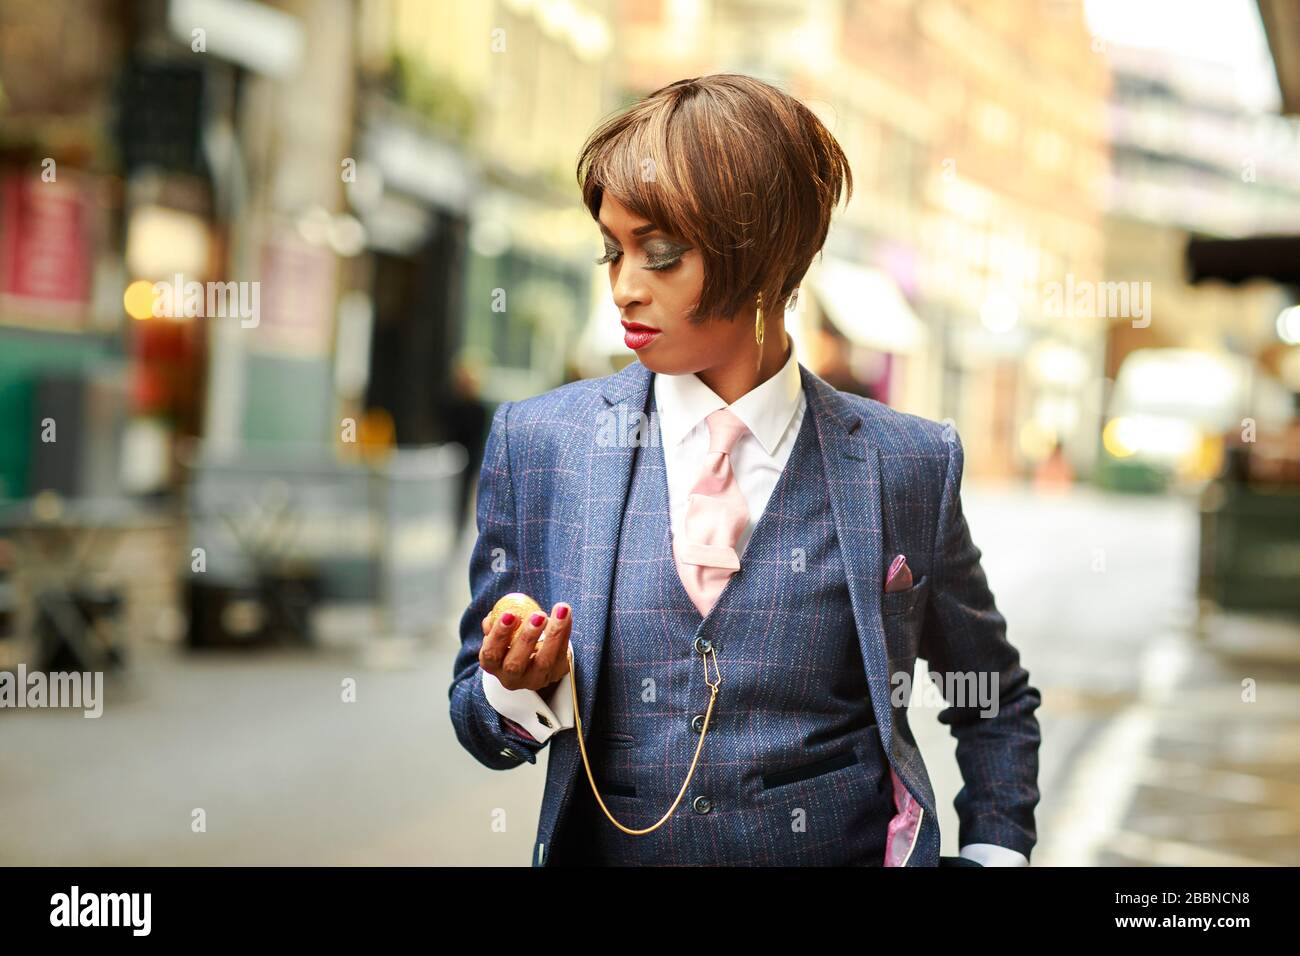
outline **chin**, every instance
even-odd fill
[[[697,369],[690,367],[689,363],[674,362],[642,351],[634,354],[634,358],[639,361],[651,372],[659,374],[674,375],[697,371]]]

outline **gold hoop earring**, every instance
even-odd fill
[[[756,320],[755,327],[755,336],[757,345],[761,348],[764,340],[764,330],[762,299],[762,293],[760,292],[757,298]]]

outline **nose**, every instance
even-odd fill
[[[638,275],[638,270],[625,267],[618,269],[617,278],[611,278],[611,288],[614,302],[620,311],[626,314],[628,309],[634,305],[643,305],[649,303],[649,296],[644,281],[644,277]]]

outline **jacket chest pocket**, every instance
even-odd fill
[[[915,662],[918,652],[921,629],[930,586],[928,575],[921,575],[908,590],[883,593],[881,597],[882,624],[890,657],[893,662],[909,667]]]

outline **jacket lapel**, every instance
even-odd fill
[[[898,814],[890,830],[901,830],[898,857],[884,865],[905,865],[919,839],[925,809],[935,818],[935,809],[926,798],[926,790],[894,756],[893,691],[883,621],[880,616],[880,595],[884,590],[884,517],[880,488],[880,447],[872,441],[861,415],[834,389],[801,366],[800,370],[810,383],[809,398],[813,407],[835,522],[846,578],[864,664],[882,747],[892,767],[893,788]]]
[[[573,652],[578,675],[580,716],[584,726],[590,726],[603,658],[604,638],[608,627],[618,533],[629,490],[634,446],[649,441],[648,424],[644,415],[652,373],[637,360],[606,380],[590,430],[581,517],[585,529],[581,561],[581,603],[575,609]]]
[[[578,717],[585,732],[591,726],[609,619],[617,539],[629,489],[634,448],[638,437],[628,435],[642,424],[652,373],[636,359],[620,372],[603,380],[600,394],[593,404],[575,413],[589,415],[592,421],[585,427],[586,443],[583,472],[577,476],[573,504],[583,530],[579,564],[579,590],[573,603],[574,615],[571,643],[578,697]],[[547,865],[545,842],[568,810],[574,786],[580,786],[580,751],[575,734],[561,734],[552,742],[539,833],[544,841],[537,847],[536,865]]]
[[[861,417],[838,391],[800,365],[801,373],[810,380],[809,398],[815,415],[837,537],[841,544],[841,551],[873,707],[885,752],[891,753],[893,728],[887,653],[876,577],[882,562],[883,533],[881,522],[880,464],[878,448],[869,441]]]
[[[934,810],[925,799],[925,791],[895,759],[891,677],[881,610],[883,526],[880,449],[871,439],[864,420],[838,391],[800,365],[801,372],[811,384],[808,394],[814,408],[832,509],[872,702],[883,749],[896,775],[894,789],[900,812],[900,821],[909,825],[911,846],[915,847],[921,813],[908,800],[909,795],[933,816]]]

